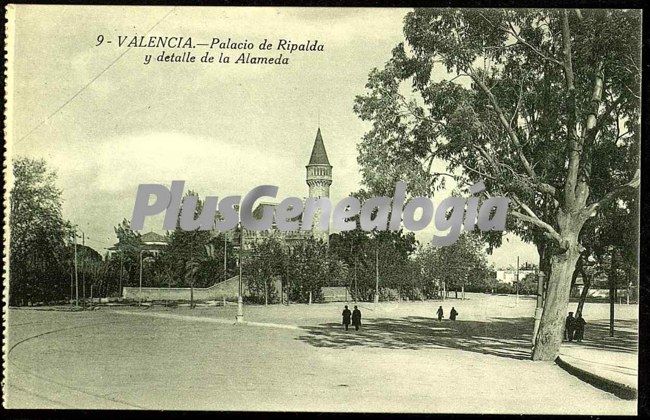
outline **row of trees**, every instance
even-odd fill
[[[318,240],[310,239],[302,241],[290,247],[282,243],[278,239],[271,237],[253,244],[251,251],[246,256],[243,266],[243,270],[251,296],[251,300],[262,303],[270,303],[277,302],[283,298],[278,293],[282,293],[291,301],[298,302],[319,301],[321,297],[321,287],[337,283],[345,274],[345,268],[329,252],[327,245]],[[277,280],[281,285],[281,290],[277,290],[273,284]]]
[[[376,280],[378,273],[380,300],[401,298],[418,299],[440,297],[443,290],[512,293],[516,288],[497,283],[494,271],[488,266],[485,256],[485,238],[475,233],[463,233],[454,245],[441,248],[418,245],[412,232],[365,232],[358,229],[331,235],[329,247],[312,239],[289,246],[272,237],[255,243],[244,256],[243,273],[253,301],[273,303],[282,300],[281,293],[293,302],[319,301],[322,286],[346,286],[355,300],[372,300],[375,294]],[[15,185],[11,195],[11,216],[10,301],[12,305],[63,300],[73,295],[75,250],[73,240],[74,228],[62,219],[60,211],[60,192],[54,187],[55,175],[48,171],[43,161],[20,159],[14,165]],[[156,256],[142,254],[143,285],[163,287],[205,287],[238,274],[238,250],[229,238],[206,231],[186,231],[178,228],[167,235],[168,245]],[[579,274],[585,281],[577,312],[582,310],[587,292],[594,278],[606,277],[614,290],[635,283],[637,266],[634,249],[633,212],[616,208],[620,214],[614,218],[596,217],[588,224],[584,236],[585,249],[574,274],[574,282]],[[139,232],[132,231],[126,219],[115,228],[117,248],[112,258],[103,260],[100,254],[88,246],[76,244],[77,269],[82,296],[88,296],[92,285],[94,296],[119,295],[121,286],[138,286],[142,245]],[[537,286],[535,276],[520,280],[516,290],[523,294],[535,294]],[[197,213],[202,204],[199,199]]]
[[[439,296],[442,286],[449,290],[459,290],[465,287],[469,290],[486,291],[494,288],[494,274],[489,270],[485,257],[483,240],[475,234],[464,234],[454,246],[438,249],[419,246],[413,233],[382,231],[367,232],[357,229],[332,235],[328,245],[314,239],[286,243],[273,235],[255,240],[244,254],[242,265],[242,273],[252,300],[261,303],[275,303],[285,298],[295,302],[320,301],[322,286],[346,286],[355,300],[372,300],[376,292],[377,273],[380,279],[380,300],[401,298],[419,299]],[[168,235],[168,245],[157,257],[145,259],[143,278],[145,286],[207,287],[223,276],[223,258],[224,246],[226,253],[226,278],[237,274],[238,240],[234,244],[222,236],[206,231],[185,231],[178,227]],[[117,253],[112,260],[113,264],[119,260],[125,272],[125,285],[132,284],[137,275],[140,240],[137,233],[130,230],[126,220],[115,229],[118,238]],[[201,211],[203,203],[199,198],[196,209],[196,216]],[[362,199],[368,194],[362,191],[354,194]],[[197,195],[190,191],[187,195]]]
[[[25,305],[30,303],[63,301],[75,296],[75,260],[79,287],[79,297],[90,296],[92,286],[94,296],[119,295],[121,286],[138,285],[142,244],[139,233],[131,231],[127,219],[114,228],[118,240],[116,253],[109,259],[103,259],[101,255],[90,247],[75,242],[76,228],[68,221],[63,219],[61,207],[61,192],[56,186],[56,174],[47,168],[46,161],[22,157],[12,160],[13,187],[10,193],[10,242],[9,271],[10,287],[9,300],[11,305]],[[157,258],[143,253],[143,284],[149,286],[206,287],[225,277],[236,274],[236,259],[232,243],[224,240],[223,236],[199,231],[187,232],[177,229],[168,235],[169,246]],[[228,255],[224,273],[223,258],[224,252]]]
[[[268,238],[255,244],[244,262],[244,274],[253,299],[258,302],[276,302],[280,300],[279,291],[272,286],[274,280],[279,281],[282,286],[281,290],[291,301],[308,302],[310,295],[313,301],[321,300],[321,286],[347,286],[352,299],[363,301],[372,301],[379,286],[379,300],[440,298],[443,290],[458,292],[462,290],[483,292],[496,290],[497,285],[494,271],[488,267],[484,252],[485,244],[479,236],[474,234],[463,234],[455,245],[442,248],[418,246],[413,233],[395,232],[366,232],[358,229],[331,235],[329,247],[321,242],[313,240],[304,241],[292,246],[280,243],[276,238]]]
[[[81,296],[88,296],[92,286],[94,296],[118,296],[122,286],[138,286],[142,267],[143,286],[172,287],[205,287],[238,274],[238,250],[231,239],[208,231],[184,231],[178,227],[167,235],[168,245],[155,256],[142,252],[140,233],[131,230],[129,220],[124,220],[114,229],[117,239],[116,249],[111,258],[102,259],[101,255],[90,247],[74,243],[75,228],[61,217],[61,192],[55,187],[56,175],[47,169],[44,161],[23,158],[15,161],[13,167],[15,181],[10,198],[11,211],[10,302],[14,305],[65,300],[74,295],[75,251]],[[375,294],[376,277],[379,273],[380,299],[410,298],[419,299],[439,296],[442,289],[484,291],[494,289],[494,277],[485,260],[483,239],[473,234],[463,234],[455,245],[443,248],[420,247],[413,233],[380,231],[366,232],[358,229],[331,235],[329,246],[315,240],[302,241],[290,246],[272,237],[254,243],[244,257],[242,270],[252,299],[258,302],[276,302],[281,299],[280,292],[295,302],[319,301],[322,286],[346,286],[355,300],[372,300]],[[272,285],[278,280],[282,286],[281,291]],[[203,203],[199,199],[196,211],[200,211]]]

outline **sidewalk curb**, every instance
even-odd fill
[[[217,318],[174,314],[158,312],[140,312],[125,310],[112,311],[119,314],[128,315],[144,316],[177,320],[184,321],[189,321],[213,323],[218,323],[228,325],[235,325],[250,326],[265,327],[295,330],[302,330],[303,328],[294,325],[251,321],[245,321],[238,323],[234,320],[223,318]]]
[[[601,376],[575,366],[566,360],[562,360],[562,355],[560,355],[555,360],[556,364],[569,373],[590,384],[598,388],[611,393],[622,399],[629,400],[636,400],[638,397],[638,393],[637,389]]]

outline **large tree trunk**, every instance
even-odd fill
[[[566,250],[562,253],[551,256],[551,273],[548,283],[541,322],[535,343],[532,359],[540,361],[553,361],[557,357],[560,348],[567,309],[569,301],[571,283],[576,264],[580,256],[580,247],[577,240],[579,232],[584,222],[577,218],[573,220],[567,216],[563,221],[564,232],[563,236],[566,240]]]

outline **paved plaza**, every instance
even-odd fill
[[[364,322],[361,331],[344,331],[340,325],[341,304],[246,306],[245,319],[253,325],[234,325],[235,305],[223,307],[174,308],[102,307],[95,311],[72,312],[57,308],[9,309],[9,327],[5,405],[12,408],[45,407],[241,410],[291,410],[309,411],[506,413],[635,414],[637,401],[626,401],[586,383],[552,363],[529,361],[534,299],[470,294],[466,300],[370,304],[360,303]],[[585,345],[599,346],[590,340],[590,325],[607,318],[608,305],[586,304],[585,317],[588,322]],[[617,316],[630,332],[637,316],[637,306],[617,305]],[[442,304],[446,316],[453,305],[460,314],[457,322],[434,320],[434,311]],[[625,339],[625,354],[637,353],[628,333]]]

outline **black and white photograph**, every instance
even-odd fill
[[[638,415],[639,360],[642,9],[629,8],[465,8],[451,4],[441,8],[10,4],[5,7],[5,48],[2,405],[7,409],[155,410],[356,413]]]

